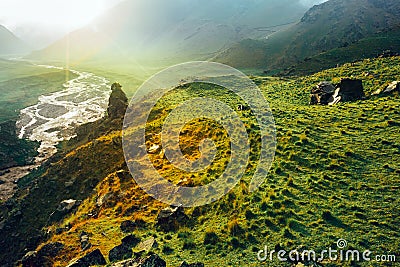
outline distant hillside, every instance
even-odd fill
[[[384,32],[387,32],[400,26],[400,2],[395,0],[331,0],[322,4],[315,6],[305,13],[300,22],[293,26],[274,35],[270,36],[268,40],[247,40],[239,43],[217,56],[215,60],[224,63],[243,68],[264,68],[268,70],[281,69],[285,68],[303,61],[305,58],[334,49],[339,48],[351,47],[359,49],[357,44],[369,46],[364,42],[359,41]],[[377,47],[379,53],[385,47],[385,43],[381,43],[382,47]],[[350,57],[352,51],[348,51]]]
[[[186,1],[178,0],[165,1],[161,0],[139,1],[126,0],[113,8],[86,27],[72,33],[45,49],[32,54],[33,58],[63,60],[67,57],[74,62],[80,62],[87,60],[114,58],[132,59],[145,61],[171,59],[176,62],[186,60],[207,59],[212,57],[220,51],[246,38],[261,39],[270,34],[285,27],[289,24],[299,20],[307,9],[300,1],[282,1],[272,0],[268,1],[254,0],[248,0],[237,2],[225,0],[217,0],[208,2],[197,0]]]
[[[6,28],[4,26],[0,25],[0,56],[5,55],[26,53],[30,51],[27,45],[10,31]]]

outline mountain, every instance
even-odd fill
[[[225,0],[204,1],[198,0],[174,0],[168,1],[158,0],[140,1],[126,0],[102,15],[85,28],[73,32],[45,49],[33,53],[31,57],[43,59],[65,60],[66,56],[73,62],[92,59],[118,58],[157,62],[167,59],[177,62],[184,60],[206,59],[212,57],[222,49],[226,49],[235,43],[246,38],[262,39],[267,35],[285,27],[289,24],[299,20],[307,8],[301,1],[251,0],[236,2]]]
[[[233,46],[217,56],[215,60],[220,62],[229,64],[237,67],[252,68],[265,68],[269,70],[285,68],[303,61],[304,59],[333,49],[347,47],[357,44],[360,41],[378,34],[398,29],[400,26],[400,2],[396,0],[331,0],[315,6],[308,10],[299,22],[295,25],[287,29],[281,31],[269,37],[268,40],[245,40]],[[382,52],[385,48],[384,43],[375,54]],[[364,41],[361,45],[366,45]],[[351,50],[348,55],[351,56]]]
[[[17,37],[10,31],[6,28],[4,26],[0,25],[0,56],[3,55],[21,54],[30,52],[29,51],[29,47],[21,40]]]

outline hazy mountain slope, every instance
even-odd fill
[[[0,56],[3,55],[17,54],[30,52],[29,51],[29,49],[27,45],[10,31],[6,28],[4,26],[0,25]]]
[[[237,44],[219,55],[216,60],[221,62],[230,64],[239,67],[258,67],[272,69],[286,67],[299,62],[310,56],[336,48],[342,47],[346,47],[360,40],[397,27],[400,25],[400,18],[399,14],[400,6],[400,2],[396,0],[331,0],[322,4],[315,6],[305,13],[300,22],[295,25],[272,36],[267,40],[261,41],[251,40]],[[255,56],[253,47],[258,47],[258,53],[257,60],[253,60]],[[246,58],[251,59],[246,62]]]
[[[245,38],[263,38],[275,30],[285,24],[299,20],[307,8],[299,2],[287,0],[283,1],[269,0],[271,1],[249,0],[234,2],[226,0],[204,1],[197,0],[185,1],[179,0],[165,1],[161,0],[139,1],[128,0],[119,4],[85,28],[74,32],[45,49],[34,53],[33,58],[64,60],[67,55],[72,61],[92,59],[99,59],[120,57],[125,59],[130,58],[149,60],[171,58],[178,62],[181,58],[190,59],[209,58],[221,49],[225,48]]]

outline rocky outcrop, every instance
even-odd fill
[[[310,104],[314,105],[316,104],[327,105],[333,101],[333,96],[335,93],[336,89],[334,85],[329,82],[324,81],[318,84],[311,92],[311,99]]]
[[[157,225],[161,230],[166,231],[173,231],[177,230],[180,226],[180,225],[184,224],[188,221],[188,217],[184,212],[184,208],[182,207],[169,207],[160,211],[157,218]]]
[[[378,90],[377,91],[373,93],[373,95],[386,94],[391,94],[395,92],[400,92],[400,81],[393,81],[393,82],[389,84],[386,88]]]
[[[86,199],[93,194],[93,190],[107,175],[121,170],[124,162],[121,140],[121,136],[114,136],[111,143],[95,140],[101,137],[121,130],[123,117],[122,112],[125,108],[127,101],[124,93],[114,86],[114,93],[110,98],[110,106],[109,110],[111,117],[122,115],[117,119],[112,119],[107,116],[95,122],[77,127],[77,137],[63,144],[58,153],[42,165],[42,167],[20,180],[18,184],[19,190],[6,202],[0,204],[0,246],[3,250],[0,254],[0,265],[11,266],[25,255],[27,251],[36,250],[39,244],[47,240],[48,234],[42,230],[53,223],[53,219],[49,219],[60,208],[69,207],[68,203],[60,204],[65,200],[79,200]],[[85,144],[90,146],[69,156],[68,153]],[[64,215],[60,215],[58,222],[72,213],[75,207]],[[63,231],[64,225],[56,229],[59,233]],[[83,247],[77,247],[80,251]],[[86,151],[91,152],[89,156]]]
[[[22,267],[29,267],[42,266],[43,264],[43,262],[41,258],[39,257],[37,252],[35,251],[29,251],[31,252],[27,252],[21,260],[21,263]]]
[[[128,259],[132,257],[133,255],[132,248],[133,248],[140,242],[140,238],[137,237],[133,235],[128,235],[121,240],[121,245],[119,245],[115,247],[110,251],[108,256],[110,261],[110,262],[114,262]]]
[[[122,90],[122,86],[118,83],[114,83],[111,88],[112,92],[109,99],[109,103],[107,111],[108,116],[110,119],[114,119],[123,118],[125,114],[126,110],[128,106],[128,99],[125,94]]]
[[[130,259],[133,255],[132,249],[122,244],[120,245],[119,245],[110,250],[108,257],[110,262],[114,262],[123,260]]]
[[[395,92],[395,91],[400,92],[400,81],[395,81],[391,83],[383,92],[383,93],[388,94]]]
[[[155,238],[154,237],[150,237],[150,238],[145,240],[138,244],[137,249],[139,251],[149,252],[151,249],[159,247],[158,246],[158,244]]]
[[[85,232],[83,231],[80,235],[80,240],[82,252],[83,251],[90,249],[92,246],[92,245],[89,240],[89,235]]]
[[[61,201],[57,208],[50,216],[50,220],[53,221],[60,221],[66,215],[72,212],[80,205],[81,201],[79,201],[72,199],[67,199],[69,200],[65,200]]]
[[[365,97],[364,89],[361,80],[355,79],[342,79],[340,83],[336,85],[336,86],[329,82],[323,82],[319,83],[316,87],[311,90],[311,96],[310,105],[332,105],[336,104],[340,102],[346,102],[360,100]]]
[[[45,267],[50,266],[48,267],[53,266],[51,259],[52,258],[56,257],[64,248],[64,244],[63,244],[59,242],[55,242],[53,243],[49,243],[45,245],[38,251],[33,251],[27,252],[21,260],[20,263],[23,267],[30,267],[43,266]]]
[[[106,261],[104,257],[99,249],[97,249],[89,253],[83,257],[72,263],[67,266],[69,267],[87,267],[97,265],[106,265]]]
[[[360,100],[365,96],[363,85],[361,80],[355,79],[342,79],[340,83],[337,87],[339,90],[338,94],[341,98],[341,101],[344,102]]]

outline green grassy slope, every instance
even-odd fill
[[[286,79],[254,77],[271,106],[276,121],[278,144],[274,164],[262,187],[253,194],[248,194],[248,182],[256,158],[249,164],[244,180],[222,199],[210,205],[185,210],[191,219],[174,232],[163,232],[155,226],[155,219],[160,209],[165,206],[145,194],[128,174],[119,145],[121,133],[105,123],[93,125],[86,130],[103,129],[89,139],[83,139],[79,146],[65,147],[66,152],[61,153],[38,174],[33,174],[29,179],[39,179],[33,191],[21,190],[17,206],[10,205],[2,211],[8,227],[14,221],[19,226],[5,232],[1,230],[9,254],[23,251],[7,246],[7,242],[29,240],[30,250],[42,241],[62,242],[65,246],[61,253],[52,259],[55,266],[65,266],[71,259],[84,255],[80,248],[79,233],[84,230],[89,233],[92,243],[106,255],[110,249],[119,244],[124,234],[120,228],[121,222],[128,219],[137,223],[133,233],[143,240],[153,235],[160,246],[152,249],[166,260],[169,266],[177,266],[183,259],[189,262],[202,261],[208,266],[260,266],[256,253],[266,245],[270,248],[291,250],[301,246],[318,251],[332,247],[340,237],[346,239],[351,247],[362,251],[368,249],[377,254],[397,254],[400,243],[398,228],[400,212],[399,205],[400,144],[398,136],[400,127],[399,94],[384,96],[369,96],[373,92],[394,80],[400,80],[400,57],[391,58],[367,60],[295,79]],[[364,100],[332,106],[308,106],[310,88],[322,80],[337,81],[345,77],[362,78],[368,97]],[[199,120],[188,126],[197,135],[191,136],[181,135],[182,148],[196,147],[204,133],[212,133],[211,138],[220,137],[219,141],[222,146],[228,142],[217,126],[206,120]],[[238,100],[217,89],[195,85],[175,91],[165,99],[184,100],[196,93],[221,96],[234,106]],[[49,222],[47,218],[61,200],[70,198],[84,200],[79,209],[59,222]],[[171,108],[165,100],[154,111],[156,115],[149,121],[150,129],[157,129]],[[166,162],[153,157],[156,166],[173,181],[184,177],[184,173],[175,172]],[[251,126],[251,113],[243,113],[243,119],[247,121],[252,142],[257,143],[257,129]],[[191,175],[188,180],[203,181],[215,178],[216,171]],[[217,158],[219,163],[214,167],[223,168],[228,154],[220,153]],[[353,266],[351,262],[340,263],[324,261],[323,266]],[[267,266],[290,266],[289,263],[271,262]],[[34,230],[43,228],[45,236]],[[41,220],[32,219],[39,213]],[[65,230],[56,233],[57,228]],[[367,262],[360,266],[369,266]]]

